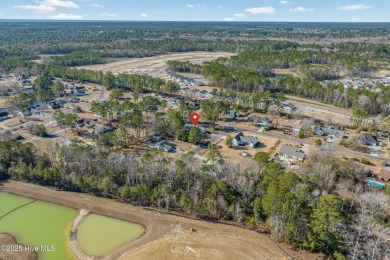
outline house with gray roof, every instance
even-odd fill
[[[206,128],[199,125],[199,124],[195,126],[191,124],[185,124],[184,127],[185,131],[190,131],[192,127],[197,127],[199,130],[200,128],[200,130],[202,134],[206,134],[207,133],[207,129]]]
[[[250,136],[243,136],[245,135],[241,132],[234,136],[233,139],[233,145],[235,146],[239,146],[248,145],[251,147],[257,147],[260,143],[256,137]]]
[[[306,156],[305,153],[298,148],[294,146],[286,144],[283,144],[277,155],[278,155],[280,160],[286,162],[291,162],[302,161],[304,160]]]
[[[323,136],[327,136],[332,139],[335,138],[343,138],[344,134],[344,132],[336,129],[326,128],[327,127],[316,126],[313,132],[314,132],[314,134]]]
[[[174,147],[174,146],[167,141],[166,140],[162,140],[162,141],[156,143],[150,144],[150,146],[148,147],[154,148],[158,150],[164,150],[166,152],[173,152],[175,148]]]
[[[247,120],[251,122],[253,122],[260,126],[265,127],[271,124],[272,121],[270,120],[266,117],[259,116],[253,115],[251,115],[247,117]]]

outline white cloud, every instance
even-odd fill
[[[314,11],[314,9],[310,8],[305,8],[300,6],[289,10],[291,12],[307,12]]]
[[[58,14],[51,15],[47,16],[51,19],[62,20],[82,20],[84,19],[83,16],[70,13],[60,13]]]
[[[218,5],[217,8],[221,9],[222,7],[223,9],[223,5]]]
[[[113,13],[102,13],[98,15],[101,17],[115,17],[119,16],[119,14]]]
[[[38,4],[34,5],[19,5],[14,7],[17,8],[27,10],[32,10],[36,11],[40,13],[54,12],[56,9],[56,7],[71,8],[79,8],[79,4],[76,3],[72,1],[66,0],[46,0],[42,1],[38,1],[36,3]]]
[[[149,16],[145,13],[141,13],[140,16],[146,18]]]
[[[44,5],[58,7],[71,8],[79,8],[79,4],[76,3],[72,1],[66,0],[45,0],[39,3]]]
[[[19,5],[14,8],[17,8],[27,10],[33,10],[41,13],[50,12],[56,11],[55,10],[55,8],[51,6],[41,4],[39,5]]]
[[[243,13],[235,13],[237,14],[233,14],[233,16],[238,17],[246,17],[247,15]]]
[[[273,7],[256,7],[252,8],[249,8],[244,11],[250,13],[255,14],[273,14],[275,12],[275,8]]]
[[[98,4],[90,4],[91,7],[99,8],[103,8],[105,6]]]
[[[282,4],[292,4],[292,2],[287,1],[283,0],[279,2]]]
[[[187,4],[186,7],[189,8],[196,8],[194,7],[199,8],[204,8],[208,5],[204,4],[195,4],[197,5],[191,4]]]
[[[232,18],[224,18],[224,21],[234,21],[234,19]]]
[[[351,21],[361,21],[361,19],[359,18],[351,18]]]
[[[349,5],[338,8],[339,9],[345,11],[351,11],[362,10],[369,9],[370,7],[370,6],[363,4],[357,4],[355,5]]]

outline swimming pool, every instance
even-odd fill
[[[380,189],[385,189],[385,185],[381,183],[375,181],[369,180],[366,181],[367,184]]]

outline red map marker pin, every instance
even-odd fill
[[[191,113],[191,114],[190,118],[194,125],[196,126],[200,118],[200,115],[198,113],[195,112]]]

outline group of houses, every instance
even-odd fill
[[[184,84],[186,85],[195,86],[203,86],[206,85],[202,82],[194,79],[195,78],[186,77],[175,72],[171,70],[168,70],[167,73],[168,77],[171,79]]]
[[[185,87],[183,88],[180,89],[182,90],[178,91],[183,95],[185,95],[189,97],[203,99],[208,99],[213,97],[210,91],[205,89],[200,90],[200,89]]]
[[[354,78],[347,76],[345,79],[344,88],[348,88],[352,87],[353,89],[357,89],[361,88],[366,84],[373,85],[377,83],[383,84],[386,85],[390,85],[390,80],[377,79],[365,78],[356,77]],[[370,90],[371,89],[367,86],[364,87],[368,90]]]

